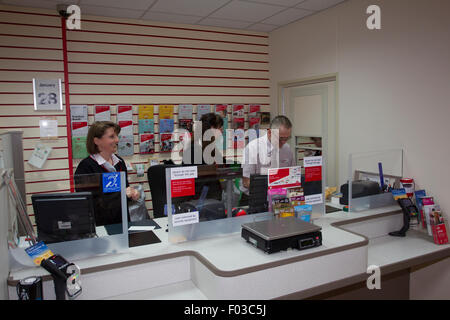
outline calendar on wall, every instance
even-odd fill
[[[33,78],[33,86],[34,110],[38,111],[59,110],[63,110],[62,96],[62,92],[61,79],[37,79]]]

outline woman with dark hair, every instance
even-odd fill
[[[118,135],[121,129],[119,125],[110,121],[97,121],[92,124],[88,132],[86,143],[87,150],[90,156],[82,160],[79,164],[75,172],[75,182],[77,191],[91,191],[96,199],[95,201],[96,221],[96,225],[101,225],[121,222],[121,206],[113,207],[112,203],[121,204],[111,197],[118,193],[108,194],[103,194],[100,177],[102,173],[113,172],[125,172],[126,182],[126,197],[135,200],[139,199],[140,193],[135,189],[129,186],[127,179],[127,170],[125,162],[122,158],[115,154],[119,140]],[[107,199],[112,200],[109,204]]]
[[[201,131],[201,140],[196,140],[192,139],[190,143],[183,152],[183,165],[199,165],[198,171],[207,171],[211,170],[210,173],[214,173],[218,163],[222,165],[223,161],[222,152],[216,156],[215,152],[222,149],[222,145],[216,147],[216,139],[222,134],[223,124],[223,120],[220,115],[213,113],[207,113],[202,116],[200,120],[194,123],[194,130],[193,137],[196,138]],[[215,199],[220,201],[222,197],[222,188],[218,179],[207,181],[203,181],[205,177],[201,178],[199,172],[199,179],[196,179],[195,186],[196,194],[194,198],[198,199],[205,189],[207,191],[204,195],[207,199]],[[175,201],[180,203],[188,200],[183,198],[179,198]],[[210,149],[204,152],[206,148]]]
[[[213,113],[207,113],[200,118],[200,122],[194,123],[194,130],[193,137],[195,138],[198,134],[196,130],[200,131],[199,125],[201,124],[201,141],[196,141],[192,139],[190,144],[183,152],[183,164],[213,164],[211,163],[216,161],[205,161],[205,155],[204,152],[207,146],[211,144],[216,144],[216,138],[220,135],[222,135],[223,125],[224,123],[222,118],[220,115]],[[218,148],[213,148],[210,154],[213,159],[218,159],[215,154],[215,150],[222,149],[220,145]],[[222,159],[222,155],[220,155],[221,161]]]

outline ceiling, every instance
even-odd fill
[[[120,18],[136,19],[206,26],[212,26],[245,30],[268,32],[318,12],[334,6],[347,0],[0,0],[0,4],[52,9],[56,10],[56,4],[78,4],[81,9],[81,14]]]

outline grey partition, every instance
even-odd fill
[[[254,203],[247,197],[242,194],[241,184],[242,170],[239,165],[226,168],[219,168],[214,165],[200,165],[187,167],[172,167],[166,169],[166,179],[167,209],[168,223],[169,241],[174,243],[218,236],[232,233],[241,232],[241,224],[263,220],[274,219],[273,212],[252,210]],[[324,214],[324,204],[313,204],[313,213]],[[262,197],[267,201],[267,195],[263,193]],[[322,186],[317,188],[319,194]]]
[[[240,209],[247,209],[246,204],[241,202],[235,192],[240,192],[236,187],[243,174],[240,166],[225,168],[218,168],[214,165],[200,165],[189,167],[181,167],[183,172],[195,171],[195,175],[190,175],[190,181],[191,185],[179,190],[189,195],[180,195],[175,186],[171,184],[172,170],[181,170],[174,168],[166,168],[167,207],[174,210],[168,210],[169,242],[179,242],[201,239],[240,231],[241,224],[259,219],[271,219],[273,215],[267,212],[233,217]]]
[[[115,172],[113,173],[78,175],[74,176],[74,192],[34,192],[28,200],[32,203],[28,207],[29,212],[36,229],[37,241],[43,241],[53,253],[62,255],[69,260],[74,260],[99,255],[121,252],[128,249],[128,230],[126,188],[126,177],[124,172]],[[17,248],[9,250],[17,268],[24,264],[30,265],[30,260],[24,251],[30,244],[22,238]]]
[[[354,212],[361,211],[388,206],[396,204],[391,192],[389,192],[390,188],[399,188],[400,180],[403,175],[403,149],[391,149],[384,150],[354,153],[350,154],[348,167],[349,195],[348,199],[349,210]],[[379,193],[366,196],[356,197],[352,189],[354,181],[369,181],[378,183]]]

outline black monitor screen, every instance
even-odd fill
[[[31,196],[35,216],[38,236],[38,240],[47,243],[76,240],[95,236],[95,221],[93,201],[91,192],[77,192],[73,193],[37,194]]]

